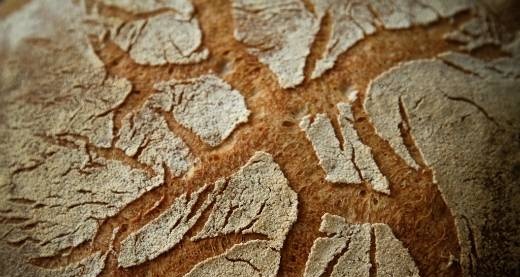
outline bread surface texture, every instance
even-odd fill
[[[517,1],[427,0],[162,0],[10,0],[0,1],[0,276],[186,276],[286,277],[361,276],[520,276],[520,28],[520,6]]]

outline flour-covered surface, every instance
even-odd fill
[[[358,183],[361,181],[352,159],[352,148],[345,148],[345,144],[341,146],[340,142],[336,136],[330,120],[325,114],[317,114],[311,123],[311,116],[304,117],[300,123],[300,128],[305,131],[307,137],[312,144],[315,151],[320,160],[320,165],[326,173],[326,180],[336,183]]]
[[[434,171],[434,177],[455,218],[461,249],[460,261],[467,274],[479,273],[492,275],[498,273],[515,272],[520,254],[517,216],[520,210],[518,174],[519,155],[518,132],[520,124],[520,82],[518,78],[497,66],[497,60],[488,62],[462,54],[450,52],[442,55],[437,59],[414,61],[397,66],[376,79],[371,85],[365,105],[377,130],[396,150],[405,151],[397,125],[402,119],[399,114],[399,105],[406,110],[411,132],[426,162]],[[500,59],[500,63],[507,63],[508,59],[515,59],[514,42],[510,46],[513,57]],[[508,68],[519,68],[520,64],[515,60]]]
[[[2,268],[0,268],[0,272],[1,276],[18,277],[53,277],[57,276],[64,277],[74,277],[78,276],[85,277],[96,277],[104,269],[107,256],[107,253],[103,254],[98,252],[84,259],[61,268],[50,269],[34,266],[23,261],[27,258],[9,245],[2,242],[0,244],[0,255],[2,255]]]
[[[315,240],[305,267],[304,277],[313,277],[322,276],[328,268],[332,268],[329,276],[338,277],[344,276],[361,277],[367,277],[375,275],[380,276],[401,276],[418,277],[418,270],[413,260],[408,252],[394,235],[388,225],[379,223],[371,224],[348,224],[343,217],[326,213],[322,217],[320,232],[327,234],[326,238],[319,238]]]
[[[106,31],[110,33],[112,41],[117,45],[123,50],[127,52],[129,51],[139,38],[142,31],[147,22],[147,21],[143,19],[126,22],[122,20],[115,18],[105,18],[104,21],[110,22],[107,26],[110,26],[108,31],[105,28],[101,29],[101,36],[106,35]]]
[[[81,150],[44,144],[51,151],[43,154],[47,158],[33,166],[11,174],[10,182],[3,188],[2,217],[6,219],[17,219],[15,224],[7,224],[4,238],[7,242],[22,244],[22,248],[28,248],[32,249],[34,256],[51,256],[68,247],[73,247],[93,238],[96,233],[100,221],[115,214],[127,204],[152,188],[160,184],[159,180],[150,177],[145,173],[134,169],[117,161],[108,160],[89,155]]]
[[[315,240],[311,249],[309,257],[305,271],[303,277],[318,277],[324,274],[329,263],[346,248],[348,242],[347,238],[341,237],[335,237],[333,238],[319,238]]]
[[[178,122],[198,135],[203,141],[211,146],[217,146],[230,135],[239,124],[247,122],[250,112],[247,108],[244,99],[242,95],[223,80],[214,75],[204,75],[197,78],[185,80],[173,80],[156,84],[155,89],[169,97],[166,110],[171,113]]]
[[[280,261],[280,253],[271,247],[269,242],[260,240],[254,240],[236,245],[221,255],[207,259],[194,267],[185,277],[200,277],[223,276],[252,277],[276,277]]]
[[[147,13],[154,12],[159,10],[168,9],[175,11],[177,13],[184,15],[191,15],[194,11],[193,7],[189,0],[143,0],[139,1],[127,0],[100,0],[106,5],[117,7],[129,12],[136,13]]]
[[[264,152],[256,152],[247,163],[237,172],[227,179],[217,181],[213,192],[208,196],[209,202],[215,199],[215,203],[208,218],[201,231],[194,236],[192,240],[203,240],[210,237],[223,236],[230,233],[254,233],[267,236],[265,240],[253,240],[237,244],[223,253],[200,262],[189,272],[185,276],[189,277],[210,276],[270,276],[275,277],[278,271],[281,257],[280,252],[287,234],[297,218],[297,196],[288,186],[288,182],[277,164],[273,161],[272,156]]]
[[[288,182],[277,164],[273,161],[272,156],[264,152],[257,152],[242,168],[223,183],[224,188],[222,192],[217,198],[208,219],[203,228],[193,239],[198,240],[215,236],[241,232],[245,234],[250,233],[265,235],[270,241],[269,247],[278,250],[282,247],[288,232],[297,218],[297,208],[298,200],[295,192],[288,186]]]
[[[345,276],[350,277],[359,276],[361,277],[366,276],[370,276],[370,269],[377,266],[374,264],[370,264],[370,255],[369,255],[371,244],[371,228],[370,224],[363,224],[352,228],[355,230],[351,236],[348,248],[341,257],[339,257],[336,264],[334,266],[330,277],[338,277]],[[381,276],[378,271],[379,276]]]
[[[2,33],[12,34],[3,37],[2,52],[9,53],[9,59],[3,61],[1,81],[2,99],[2,133],[0,145],[1,151],[1,217],[4,223],[1,227],[2,241],[18,245],[12,250],[35,257],[55,255],[65,249],[76,246],[93,238],[101,221],[113,215],[148,190],[161,184],[161,179],[150,176],[144,171],[133,168],[123,162],[104,158],[88,149],[110,147],[114,138],[113,129],[113,110],[121,104],[130,92],[131,86],[126,80],[107,76],[102,64],[90,47],[79,20],[84,14],[81,7],[66,1],[35,1],[1,24]],[[43,15],[51,15],[52,20],[44,20]],[[67,31],[56,26],[67,26]],[[17,264],[25,262],[21,258]],[[1,269],[12,268],[5,265]]]
[[[444,90],[454,80],[465,94],[464,84],[469,83],[475,92],[482,82],[500,86],[519,80],[518,41],[510,40],[519,24],[507,25],[511,33],[499,33],[500,42],[477,47],[469,53],[442,52],[459,50],[460,44],[446,41],[444,34],[463,29],[478,14],[467,10],[467,1],[417,1],[378,1],[380,13],[365,1],[351,2],[351,13],[331,8],[335,2],[304,0],[282,12],[301,17],[282,20],[307,23],[308,29],[285,29],[276,38],[303,33],[312,46],[294,43],[297,50],[286,50],[296,57],[310,49],[303,71],[309,80],[320,60],[334,61],[332,71],[289,89],[283,89],[272,70],[250,49],[255,47],[235,38],[236,12],[231,0],[159,1],[52,1],[4,0],[0,6],[0,253],[0,275],[59,276],[185,276],[222,275],[303,276],[308,258],[307,276],[377,275],[375,223],[383,223],[392,230],[386,236],[395,253],[380,247],[379,258],[390,272],[415,264],[421,276],[515,276],[516,217],[515,162],[510,162],[517,141],[508,124],[518,117],[509,100],[499,104],[502,113],[511,114],[504,122],[484,101],[448,93],[455,107],[429,113],[428,123],[446,119],[440,128],[448,136],[468,131],[469,136],[439,141],[436,134],[418,139],[417,130],[431,125],[415,122],[419,112],[410,112],[416,105],[423,110],[423,100],[400,99],[386,111],[383,104],[377,117],[363,108],[369,82],[403,61],[444,63],[441,71],[412,69],[396,88],[414,86],[412,96],[424,89],[414,77],[419,71],[426,87],[439,84]],[[149,22],[159,16],[184,23],[193,40],[185,40],[186,50],[196,46],[199,28],[202,40],[195,53],[211,51],[205,60],[188,64],[165,63],[158,66],[137,62],[131,53]],[[323,114],[330,125],[332,144],[349,155],[356,184],[331,183],[312,144],[298,125],[304,116]],[[170,82],[207,83],[209,75],[215,78],[219,105],[205,96],[195,100],[201,116],[191,115],[189,121],[216,122],[213,129],[202,123],[202,132],[182,123],[173,111],[174,104],[186,100],[173,98],[173,86],[163,91],[153,86]],[[440,153],[449,147],[485,154],[461,161],[462,154],[447,154],[454,169],[443,177],[467,174],[466,163],[485,185],[476,190],[464,185],[472,180],[453,181],[461,188],[448,200],[439,176],[442,168],[433,165],[423,145],[435,144]],[[353,17],[365,36],[342,53],[342,49],[353,41],[339,33],[351,25]],[[472,211],[466,225],[453,207],[456,202],[483,205]],[[263,20],[256,30],[263,31],[274,16],[254,8],[243,12]],[[464,124],[474,116],[482,116],[482,121],[471,119],[473,128],[453,126],[450,116],[461,111]],[[496,135],[470,144],[491,126],[478,125],[485,120],[496,122]],[[488,223],[479,234],[470,227],[476,217]],[[178,23],[165,23],[160,29],[172,35]],[[328,219],[321,232],[318,227],[325,212],[339,215]],[[470,202],[468,195],[476,192],[483,197],[488,189],[493,195]],[[376,190],[376,184],[388,185],[390,195]],[[435,10],[438,18],[433,25],[424,23],[433,17],[429,10]],[[393,119],[376,126],[371,117]],[[156,45],[161,34],[153,32],[149,41]],[[109,241],[110,231],[121,229],[114,237],[113,249]],[[396,86],[384,86],[379,89],[390,95]],[[476,264],[476,269],[462,271],[461,265]],[[247,113],[247,121],[241,122],[234,115]],[[383,23],[390,25],[411,27],[387,30]],[[407,257],[389,264],[387,257]],[[427,99],[437,95],[433,89],[423,96]],[[205,232],[206,224],[211,227],[204,238],[197,238]],[[264,186],[275,179],[280,186]],[[452,79],[465,72],[469,78]],[[350,97],[352,91],[359,91],[357,99]],[[339,235],[344,228],[355,232]],[[163,44],[156,47],[163,50],[172,44]],[[297,71],[290,71],[292,77],[302,75]],[[328,44],[333,36],[338,46]],[[247,164],[253,155],[258,162]],[[470,246],[477,240],[481,248]],[[348,142],[359,142],[357,149]],[[292,61],[281,58],[272,62]],[[397,2],[402,9],[392,9]],[[257,165],[270,169],[263,172]]]
[[[110,244],[107,251],[103,253],[98,251],[79,261],[71,263],[65,266],[58,268],[44,268],[33,265],[29,263],[20,263],[20,261],[26,260],[27,256],[12,248],[13,247],[0,241],[0,254],[3,259],[6,259],[3,264],[0,273],[3,276],[16,277],[53,277],[57,276],[70,277],[75,277],[79,276],[84,277],[96,277],[103,271],[106,265],[106,261],[110,251],[113,251],[113,242],[117,233],[120,228],[115,228],[112,233]]]
[[[445,34],[445,39],[461,44],[461,50],[471,51],[487,45],[500,45],[501,41],[500,36],[500,32],[494,18],[488,16],[486,12],[482,11],[477,16],[470,19],[462,24],[455,30]]]
[[[442,17],[447,17],[452,16],[467,9],[476,2],[469,0],[455,0],[451,1],[443,0],[418,0],[416,1],[393,1],[397,3],[402,2],[406,2],[410,3],[412,2],[416,2],[416,5],[422,5],[428,7],[430,7],[437,13]]]
[[[237,40],[244,43],[248,48],[249,52],[258,57],[261,62],[267,65],[277,77],[281,87],[288,88],[301,84],[304,80],[304,74],[305,64],[311,48],[318,32],[322,27],[322,22],[327,14],[330,18],[331,24],[327,43],[324,51],[315,64],[310,77],[314,79],[322,76],[325,72],[333,67],[338,57],[367,36],[374,34],[377,30],[382,28],[390,30],[410,28],[414,26],[425,25],[435,22],[442,18],[450,17],[462,11],[469,9],[475,4],[469,0],[444,1],[398,0],[389,1],[377,0],[366,1],[352,0],[309,0],[310,9],[300,0],[291,0],[274,2],[253,0],[237,0],[232,3],[235,23],[235,36]]]
[[[377,272],[378,276],[389,277],[396,276],[419,277],[419,271],[409,253],[402,243],[397,239],[388,225],[384,224],[372,224],[375,240],[375,261],[377,264]]]
[[[101,34],[108,34],[109,38],[122,49],[128,52],[133,60],[137,63],[146,65],[185,64],[198,63],[208,58],[209,51],[202,46],[202,32],[195,14],[193,5],[187,0],[158,1],[154,0],[141,1],[114,0],[103,0],[102,4],[134,14],[139,17],[121,18],[114,15],[104,15],[98,11],[97,5],[92,11],[90,17],[95,24],[97,28],[101,28]]]
[[[311,12],[307,10],[303,2],[299,0],[284,0],[275,2],[267,0],[233,0],[232,5],[235,25],[234,34],[235,38],[246,46],[251,54],[257,56],[260,61],[268,66],[271,71],[275,74],[281,87],[286,88],[291,88],[303,82],[306,59],[310,52],[310,48],[319,29],[316,18]]]
[[[443,1],[399,0],[386,1],[382,0],[361,1],[355,0],[344,1],[342,0],[313,0],[317,16],[321,21],[327,12],[331,18],[332,23],[329,39],[323,57],[316,61],[311,77],[316,78],[322,76],[325,72],[333,67],[338,57],[367,36],[376,32],[378,28],[383,28],[389,30],[402,29],[420,25],[426,25],[434,22],[443,17],[449,17],[454,15],[459,12],[469,9],[473,3],[469,0]]]
[[[498,58],[490,62],[492,66],[502,72],[503,74],[512,78],[520,78],[520,66],[518,66],[520,63],[520,32],[516,32],[516,39],[506,44],[501,44],[501,50],[511,54],[511,56],[507,57]]]
[[[325,71],[333,67],[337,57],[367,35],[374,33],[376,30],[374,23],[375,18],[373,14],[369,9],[368,1],[343,1],[329,0],[325,1],[316,0],[311,1],[314,5],[319,22],[322,21],[325,15],[328,13],[332,21],[330,34],[325,52],[321,58],[317,61],[311,77],[314,78],[320,77]],[[380,1],[373,1],[376,3]]]
[[[390,194],[389,184],[387,180],[380,171],[371,153],[371,149],[361,141],[354,127],[354,119],[351,110],[351,106],[346,103],[342,102],[337,105],[338,114],[337,119],[340,126],[341,143],[337,137],[330,119],[325,114],[319,114],[314,117],[306,116],[300,121],[300,127],[306,134],[307,139],[312,143],[314,150],[320,161],[320,165],[326,173],[325,180],[335,183],[360,183],[364,181],[368,182],[374,190],[386,194]]]
[[[162,94],[156,94],[151,96],[145,103],[141,110],[135,113],[130,113],[123,119],[121,128],[118,134],[118,138],[115,146],[124,151],[126,155],[137,158],[141,162],[152,167],[157,175],[163,178],[165,173],[165,169],[175,176],[180,176],[191,168],[197,160],[191,153],[190,150],[183,140],[170,130],[166,121],[158,111],[163,103],[160,102],[162,98]],[[159,103],[155,100],[158,99]]]
[[[191,194],[189,198],[184,194],[177,198],[168,210],[141,229],[132,234],[122,242],[121,252],[118,257],[119,266],[125,267],[134,266],[155,258],[159,255],[174,247],[184,238],[186,233],[197,221],[208,206],[215,202],[208,218],[203,228],[192,240],[200,240],[210,237],[223,236],[232,232],[254,233],[267,236],[267,241],[252,241],[237,245],[220,256],[213,257],[195,266],[187,276],[205,276],[214,272],[219,272],[224,275],[234,272],[240,276],[245,276],[249,273],[260,274],[264,276],[273,276],[277,273],[280,256],[279,252],[290,228],[296,219],[297,200],[296,195],[288,186],[287,181],[279,168],[270,155],[264,152],[257,152],[240,170],[229,178],[220,180],[215,183],[213,191],[208,193],[205,199],[201,200],[201,207],[194,208],[201,194],[206,190],[206,186]]]
[[[346,224],[345,219],[339,216],[334,215],[328,214],[323,215],[320,227],[320,232],[326,233],[329,237],[319,238],[315,240],[312,247],[308,258],[303,276],[306,277],[318,277],[323,275],[331,262],[336,259],[339,266],[339,261],[338,256],[345,257],[344,253],[349,245],[353,233],[358,233],[350,227],[354,227]],[[370,235],[369,233],[368,241],[370,247]],[[363,257],[359,260],[363,262]],[[332,271],[337,273],[337,270]]]
[[[124,267],[134,266],[153,259],[172,248],[182,240],[186,233],[195,223],[213,199],[210,196],[198,210],[194,207],[200,195],[207,187],[203,187],[198,191],[192,193],[188,199],[186,193],[177,198],[168,210],[151,222],[122,241],[121,251],[118,257],[118,265]]]
[[[169,63],[174,64],[188,64],[201,62],[207,58],[209,54],[208,50],[202,47],[202,34],[196,18],[192,18],[188,20],[184,19],[174,13],[168,12],[149,18],[132,45],[129,54],[138,64],[161,65]]]
[[[383,175],[375,161],[370,148],[361,141],[354,127],[354,118],[351,109],[351,105],[342,102],[337,105],[338,113],[339,111],[338,118],[345,143],[348,143],[353,150],[353,160],[363,180],[370,183],[373,189],[381,193],[390,194],[389,184],[387,179]]]
[[[107,251],[103,253],[99,251],[91,254],[90,256],[86,257],[79,261],[73,262],[65,266],[58,268],[44,268],[33,265],[27,262],[27,255],[18,251],[10,245],[0,241],[0,254],[3,259],[5,259],[0,270],[1,276],[18,277],[53,277],[57,276],[70,277],[75,277],[79,276],[84,277],[96,277],[103,271],[106,265],[106,261],[109,254],[113,249],[113,242],[117,233],[120,228],[115,228],[112,233],[110,244]],[[25,261],[28,263],[20,263],[20,261]]]

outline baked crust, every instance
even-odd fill
[[[516,107],[477,106],[503,128],[487,137],[496,139],[481,148],[497,147],[497,152],[490,158],[506,162],[480,165],[494,192],[485,195],[494,206],[484,216],[511,219],[510,226],[472,225],[472,219],[465,223],[471,237],[461,236],[460,220],[467,216],[454,207],[464,205],[465,198],[460,202],[437,182],[451,179],[438,179],[439,171],[450,172],[454,166],[433,167],[432,155],[423,156],[427,135],[418,141],[416,128],[421,126],[401,124],[397,138],[381,129],[385,125],[374,121],[379,108],[391,108],[369,104],[382,102],[371,94],[377,80],[396,72],[405,62],[448,63],[464,74],[477,75],[474,67],[467,68],[440,55],[449,51],[459,51],[461,45],[445,39],[446,34],[458,30],[463,24],[480,15],[468,9],[424,25],[417,24],[398,30],[389,30],[381,26],[338,56],[333,67],[318,78],[311,78],[317,61],[322,58],[329,42],[334,18],[327,14],[320,23],[304,59],[303,80],[292,88],[283,88],[275,71],[234,36],[236,16],[231,1],[213,1],[193,0],[194,12],[190,20],[196,19],[202,35],[199,50],[208,49],[209,55],[186,64],[175,61],[154,66],[144,64],[122,49],[109,34],[102,35],[92,28],[87,43],[102,64],[94,68],[111,80],[126,82],[132,86],[120,91],[121,99],[106,109],[94,111],[113,115],[110,141],[107,146],[72,127],[62,136],[48,132],[45,141],[61,149],[76,148],[104,162],[115,162],[144,176],[162,177],[143,185],[143,190],[119,204],[118,209],[99,218],[95,232],[82,241],[53,249],[49,255],[38,252],[24,253],[16,263],[34,265],[38,268],[66,268],[95,254],[107,256],[99,276],[183,276],[207,259],[228,253],[233,246],[250,241],[265,240],[265,234],[231,233],[198,241],[189,240],[201,231],[212,210],[207,208],[179,242],[163,253],[141,264],[125,268],[118,267],[118,257],[124,240],[163,214],[185,193],[192,195],[205,185],[213,187],[221,178],[228,178],[243,168],[258,150],[268,153],[279,167],[291,190],[297,194],[297,219],[291,226],[280,250],[278,276],[302,276],[314,242],[323,235],[319,229],[323,214],[329,213],[342,217],[350,224],[385,223],[408,252],[422,276],[481,276],[514,274],[516,269],[510,264],[520,255],[517,248],[502,250],[505,245],[491,243],[480,249],[476,244],[487,239],[518,241],[518,237],[508,237],[517,227],[518,201],[518,157],[518,111]],[[163,164],[148,163],[138,157],[143,153],[141,148],[134,156],[126,154],[116,143],[127,116],[141,112],[158,90],[153,86],[162,81],[194,79],[210,73],[241,94],[248,110],[247,121],[238,122],[220,142],[210,145],[167,110],[153,110],[165,123],[163,127],[186,145],[176,148],[189,151],[190,159],[179,171],[166,170],[159,174]],[[380,193],[367,181],[351,184],[329,182],[313,145],[300,127],[301,118],[322,114],[330,119],[338,142],[347,149],[338,117],[337,103],[350,103],[353,116],[352,124],[362,144],[368,146],[378,169],[388,182],[390,194]],[[41,101],[34,88],[41,85],[40,67],[55,62],[23,51],[48,47],[44,40],[30,39],[21,48],[9,49],[0,47],[3,84],[1,106]],[[500,26],[496,43],[475,48],[469,54],[483,63],[518,55],[504,47],[514,40],[517,27],[507,14],[518,13],[518,7],[506,9],[499,7],[493,11],[506,11],[505,22],[492,21]],[[116,6],[99,4],[96,16],[129,22],[155,16],[154,12],[135,14]],[[2,18],[15,10],[22,13],[28,4],[5,2],[0,9]],[[508,80],[512,95],[509,103],[519,103],[518,75],[509,75]],[[7,168],[16,158],[11,154],[1,166],[8,171],[2,188],[11,188],[12,173]],[[18,139],[5,123],[0,126],[5,150],[10,146],[4,142]],[[18,223],[5,209],[2,213],[2,233]],[[20,79],[29,83],[28,91],[17,91]],[[57,32],[55,42],[70,39],[69,34]],[[57,51],[43,52],[58,57],[66,52],[57,44]],[[399,146],[410,153],[408,159],[394,142],[395,138],[404,141]],[[97,1],[85,1],[91,17]],[[313,1],[302,1],[302,7],[313,11]],[[13,201],[7,193],[1,200],[2,207]],[[12,242],[10,247],[23,248],[24,239]],[[506,82],[490,73],[482,78],[494,78],[490,82]],[[489,132],[494,132],[492,124],[477,125]],[[0,115],[6,122],[16,117],[4,112]],[[510,62],[514,71],[520,66],[517,59]],[[100,90],[104,92],[107,82],[100,80]],[[373,262],[377,251],[372,246],[370,254]],[[400,115],[399,107],[387,113]],[[403,88],[411,84],[403,76]],[[31,172],[33,168],[28,166],[18,170]],[[194,204],[195,209],[203,205],[202,201]],[[431,139],[434,146],[443,141]],[[37,270],[34,276],[48,274]],[[352,99],[352,92],[357,90],[357,98]],[[329,275],[333,269],[330,264],[326,271]],[[46,96],[53,99],[51,88]],[[501,157],[500,151],[512,154]],[[3,41],[12,37],[2,35]],[[503,148],[496,146],[511,142]],[[491,224],[505,224],[502,220]],[[207,190],[200,197],[207,197]],[[449,151],[439,146],[440,151]]]

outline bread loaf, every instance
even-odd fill
[[[520,239],[520,7],[516,1],[429,0],[210,0],[46,0],[20,1],[0,1],[0,276],[265,276],[311,277],[332,276],[520,276]]]

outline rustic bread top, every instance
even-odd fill
[[[520,52],[520,6],[515,1],[427,0],[279,0],[192,0],[43,0],[0,2],[0,276],[393,276],[517,276],[520,257]]]

